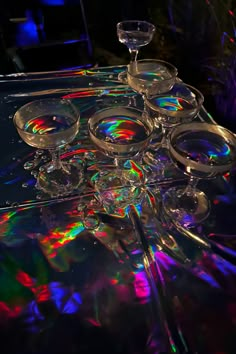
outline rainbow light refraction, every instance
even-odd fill
[[[65,117],[58,115],[45,115],[43,116],[42,116],[30,119],[24,126],[24,130],[30,133],[42,135],[45,135],[58,132],[64,130],[64,129],[69,127],[66,117]]]
[[[145,134],[145,130],[143,125],[137,119],[125,116],[114,116],[112,117],[107,117],[100,121],[96,129],[99,136],[100,136],[107,141],[120,143],[129,141],[134,142]]]
[[[213,161],[218,159],[222,157],[228,157],[232,151],[229,145],[225,143],[223,145],[222,143],[219,149],[219,147],[215,147],[211,144],[210,144],[204,140],[202,142],[202,146],[206,145],[206,149],[209,144],[209,149],[207,152],[207,156],[209,156],[209,160],[211,160]]]
[[[114,97],[125,96],[133,96],[134,94],[134,92],[130,89],[125,89],[121,88],[111,89],[106,88],[100,89],[101,88],[97,88],[95,89],[91,89],[84,91],[80,90],[80,91],[67,94],[62,96],[62,98],[67,99],[81,98],[86,97],[90,97],[95,96],[93,97],[99,96],[97,97],[104,96]]]
[[[25,129],[26,131],[30,129],[35,134],[40,134],[40,135],[49,133],[51,131],[55,128],[51,127],[49,127],[45,125],[45,120],[43,119],[37,118],[33,118],[25,124]]]
[[[155,81],[163,80],[163,78],[162,73],[156,72],[158,73],[150,72],[146,72],[144,73],[143,73],[140,75],[145,77],[145,78],[147,77]]]
[[[41,245],[43,245],[47,250],[47,254],[49,258],[54,258],[57,254],[56,249],[58,249],[62,247],[76,238],[85,228],[82,222],[78,220],[78,222],[71,223],[67,225],[66,230],[58,228],[51,230],[49,234],[45,237],[41,239]]]
[[[170,97],[167,96],[163,97],[157,97],[154,101],[157,106],[163,109],[170,111],[183,111],[186,107],[186,105],[187,101],[179,97]]]
[[[108,118],[102,122],[99,126],[99,131],[104,131],[104,135],[113,139],[114,140],[120,139],[131,140],[135,133],[131,130],[122,128],[123,123],[132,125],[133,121],[131,121],[133,120],[126,117],[123,120],[122,117],[110,117],[112,118]]]
[[[227,145],[225,142],[219,152],[219,149],[214,150],[216,151],[209,150],[208,153],[210,157],[211,160],[217,159],[218,157],[222,157],[229,156],[231,151],[231,150],[228,144]]]

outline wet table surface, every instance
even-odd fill
[[[135,104],[142,107],[142,100],[130,88],[117,80],[117,76],[125,67],[107,67],[81,71],[20,74],[0,77],[1,85],[0,98],[1,150],[0,175],[0,352],[4,354],[101,353],[141,354],[146,353],[236,353],[236,194],[235,173],[212,180],[200,181],[200,187],[207,195],[211,202],[211,213],[204,223],[188,230],[177,226],[163,216],[161,205],[162,194],[167,188],[180,182],[188,183],[185,177],[173,167],[166,174],[165,178],[147,186],[144,199],[124,212],[108,214],[97,200],[91,177],[101,168],[111,165],[112,161],[99,154],[89,139],[87,131],[87,120],[97,110],[105,107]],[[13,125],[12,117],[16,110],[26,102],[45,97],[57,97],[70,98],[81,112],[81,128],[75,141],[62,152],[62,159],[74,158],[83,162],[85,174],[83,186],[69,196],[54,198],[43,194],[35,188],[35,174],[41,162],[37,160],[36,151],[21,141]],[[203,109],[196,119],[214,124],[212,117]],[[34,168],[24,169],[25,163],[34,161]]]

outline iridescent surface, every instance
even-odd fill
[[[181,111],[194,108],[193,104],[192,104],[186,100],[180,97],[163,96],[159,96],[153,100],[153,102],[156,106],[169,111]]]
[[[161,70],[156,72],[150,72],[146,71],[138,72],[135,74],[135,78],[138,79],[144,80],[148,82],[153,82],[165,80],[171,78],[171,75],[165,68]]]
[[[121,144],[134,143],[144,140],[149,136],[149,132],[148,128],[144,124],[144,123],[137,119],[131,117],[125,116],[113,116],[111,117],[107,117],[97,123],[97,127],[95,129],[96,136],[97,138],[108,142]]]
[[[227,141],[220,136],[216,134],[209,132],[200,131],[196,132],[192,131],[187,133],[180,134],[173,142],[173,147],[181,154],[186,156],[190,160],[198,162],[199,164],[214,165],[222,165],[231,164],[235,161],[236,155],[236,148],[227,143]]]
[[[201,181],[201,187],[212,201],[212,211],[207,221],[191,231],[176,229],[170,221],[163,218],[161,211],[161,196],[169,187],[185,178],[174,169],[167,171],[165,180],[148,187],[142,205],[135,205],[136,218],[120,209],[120,218],[106,213],[94,194],[92,176],[111,165],[111,161],[99,153],[88,138],[86,120],[99,108],[123,104],[127,104],[134,95],[133,91],[117,81],[117,74],[125,68],[119,67],[69,73],[45,74],[44,80],[38,73],[28,79],[13,77],[1,82],[1,135],[0,196],[1,200],[0,221],[0,325],[1,353],[17,354],[98,353],[142,354],[147,353],[236,353],[236,230],[235,221],[236,203],[235,174],[228,174],[211,181]],[[76,141],[63,152],[62,159],[85,159],[87,181],[80,196],[75,193],[68,198],[50,201],[34,188],[34,174],[42,164],[41,157],[48,158],[46,154],[25,145],[19,138],[10,118],[17,108],[31,100],[45,95],[71,98],[81,111],[81,128]],[[211,117],[203,110],[199,119],[210,121]],[[32,162],[33,169],[25,170],[22,165],[27,162]],[[133,173],[141,174],[138,164],[132,164]],[[137,105],[141,106],[142,102],[136,95]]]
[[[67,117],[58,115],[43,115],[45,116],[36,117],[29,120],[25,125],[23,129],[25,131],[29,133],[38,134],[43,135],[52,134],[63,131],[71,126],[71,125],[75,122]]]

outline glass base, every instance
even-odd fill
[[[118,80],[123,83],[126,84],[127,84],[127,71],[124,71],[118,74]]]
[[[165,178],[165,171],[169,169],[173,168],[173,164],[169,157],[168,152],[165,148],[160,147],[156,150],[158,151],[152,150],[148,151],[144,154],[143,159],[147,182],[152,183],[154,183]]]
[[[165,212],[171,221],[179,223],[181,226],[190,228],[195,226],[203,221],[208,217],[210,210],[210,203],[205,193],[195,188],[191,193],[186,194],[186,186],[171,187],[163,196],[163,207]]]
[[[143,189],[141,185],[141,181],[139,179],[139,185],[134,179],[128,180],[130,176],[129,172],[125,170],[121,170],[118,175],[117,170],[110,170],[112,171],[101,172],[95,173],[97,174],[93,176],[92,181],[98,194],[97,193],[98,198],[102,204],[107,213],[123,217],[126,213],[126,209],[132,204],[138,204],[142,201],[143,197]]]
[[[41,167],[37,179],[36,188],[47,194],[48,194],[52,197],[67,195],[79,187],[83,180],[83,170],[82,166],[79,162],[75,161],[71,162],[64,162],[60,161],[60,168],[55,169],[50,161],[46,164]]]

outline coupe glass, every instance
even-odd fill
[[[128,85],[136,92],[142,95],[144,98],[149,97],[167,92],[172,88],[176,81],[177,75],[177,69],[171,64],[167,62],[161,60],[149,59],[144,59],[133,62],[128,65],[127,78]]]
[[[148,22],[144,21],[132,20],[122,21],[117,24],[117,34],[119,41],[127,46],[129,50],[131,57],[131,62],[136,61],[137,59],[138,53],[141,47],[146,45],[150,43],[152,39],[156,29],[154,25]],[[125,72],[120,73],[118,78],[123,82],[126,82],[127,73]]]
[[[173,127],[186,122],[191,121],[196,117],[203,104],[204,98],[201,92],[192,86],[178,81],[168,92],[156,95],[150,98],[145,98],[145,107],[148,113],[154,120],[156,126],[161,125],[162,129],[162,139],[157,141],[157,143],[154,142],[149,150],[144,156],[144,160],[148,165],[153,167],[154,173],[161,165],[162,171],[169,162],[169,159],[166,150],[168,151],[168,135]],[[155,172],[153,176],[155,180]]]
[[[114,168],[109,170],[99,171],[95,181],[95,187],[98,191],[104,205],[108,207],[112,205],[120,207],[124,207],[134,202],[140,194],[141,190],[140,186],[143,182],[143,174],[141,169],[136,162],[129,159],[133,159],[138,155],[147,147],[150,141],[153,130],[153,120],[143,112],[135,108],[129,107],[116,107],[114,108],[107,108],[96,112],[88,121],[88,127],[91,140],[103,154],[114,159]]]
[[[223,127],[214,124],[198,122],[192,122],[190,123],[184,123],[176,127],[170,132],[169,141],[169,152],[172,159],[176,166],[182,170],[186,174],[190,176],[190,181],[188,186],[176,186],[169,189],[163,196],[163,206],[165,211],[170,218],[185,227],[189,227],[194,226],[204,220],[208,215],[210,211],[210,204],[208,199],[203,192],[196,188],[197,183],[199,179],[210,179],[228,172],[236,165],[236,137],[232,132]]]
[[[48,99],[42,99],[33,101],[21,107],[15,114],[13,120],[16,128],[21,138],[29,145],[36,148],[49,150],[51,153],[51,161],[41,166],[38,174],[36,187],[51,196],[66,195],[79,186],[82,180],[82,172],[81,167],[77,162],[64,161],[60,159],[60,148],[73,141],[79,130],[80,119],[80,115],[77,109],[70,100],[57,98],[50,98]]]

